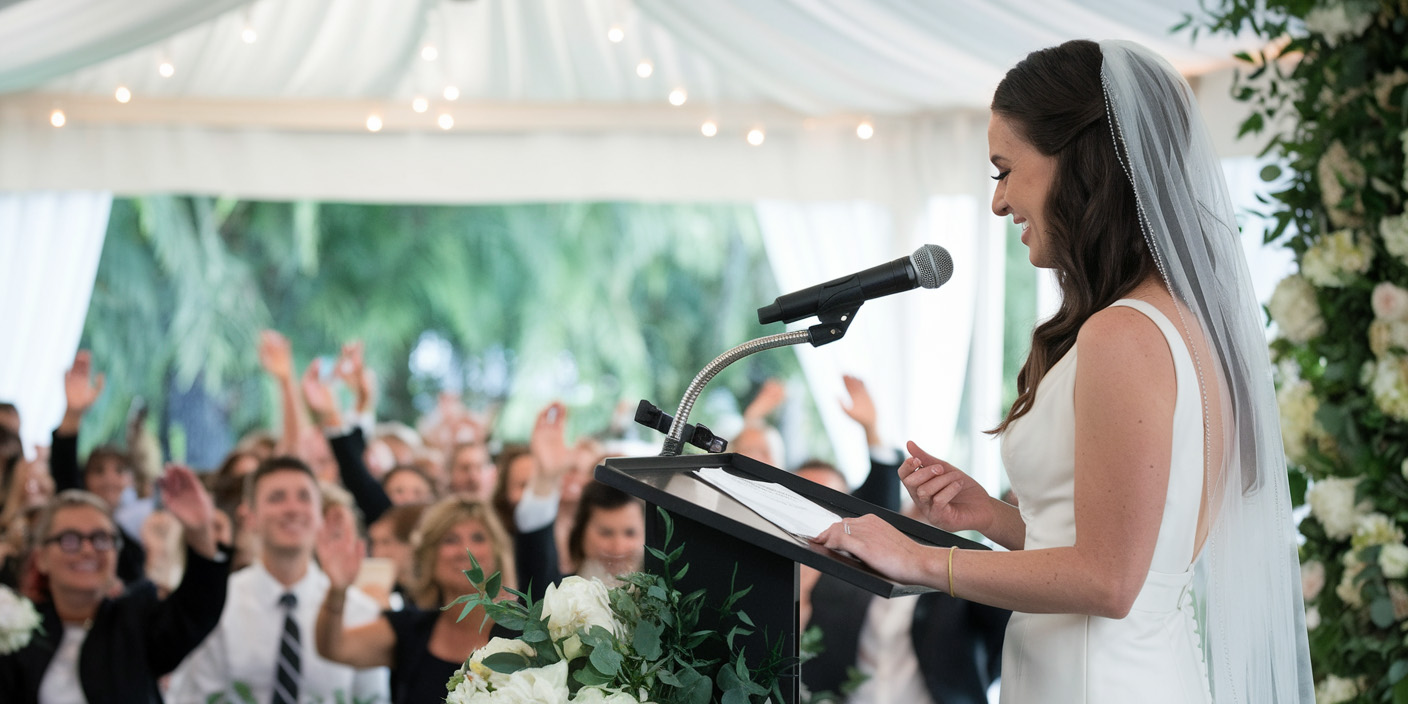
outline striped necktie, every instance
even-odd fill
[[[298,601],[293,593],[284,593],[278,602],[286,614],[281,632],[272,704],[297,704],[300,680],[301,649],[299,628],[294,616],[294,610]]]

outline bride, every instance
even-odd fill
[[[1009,551],[969,551],[918,545],[875,516],[846,519],[815,538],[829,548],[847,551],[896,581],[930,586],[962,598],[1014,610],[1003,649],[1003,702],[1311,702],[1313,692],[1286,471],[1264,333],[1220,167],[1186,81],[1162,58],[1135,43],[1074,41],[1031,54],[1009,71],[995,91],[989,133],[990,158],[998,173],[992,211],[1021,225],[1032,265],[1054,269],[1063,294],[1060,311],[1036,328],[1018,383],[1019,397],[995,431],[1020,509],[992,498],[965,473],[909,443],[912,457],[899,468],[903,483],[927,519],[947,531],[977,530]]]

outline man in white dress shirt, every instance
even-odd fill
[[[166,700],[175,704],[202,704],[223,693],[225,702],[246,702],[245,691],[258,703],[309,702],[385,703],[390,701],[388,673],[385,668],[356,669],[328,661],[317,655],[313,628],[330,582],[313,560],[315,541],[324,523],[319,485],[309,467],[295,458],[276,457],[266,461],[247,478],[244,511],[260,547],[257,561],[231,576],[226,604],[218,627],[174,672]],[[371,598],[354,588],[348,591],[342,619],[349,627],[375,620],[380,610]]]

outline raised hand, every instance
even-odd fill
[[[355,581],[366,551],[365,542],[358,537],[354,519],[349,509],[344,506],[330,506],[326,511],[324,525],[317,538],[316,549],[319,564],[329,579],[331,589],[338,590],[345,589]]]
[[[975,530],[986,532],[993,522],[994,514],[990,496],[981,485],[956,467],[927,453],[912,441],[906,445],[912,457],[904,461],[898,470],[902,483],[913,499],[916,508],[927,521],[946,531]]]
[[[360,341],[353,341],[343,345],[334,373],[356,396],[356,413],[360,414],[366,412],[370,405],[373,392],[373,377],[364,364],[364,344]]]
[[[866,433],[868,443],[872,445],[879,445],[879,440],[877,426],[877,412],[872,398],[863,381],[854,376],[846,375],[842,378],[850,399],[850,404],[842,403],[842,408],[845,413],[863,427]]]
[[[785,387],[780,381],[771,378],[765,381],[758,393],[745,409],[743,415],[745,422],[752,424],[761,423],[779,407],[785,401],[786,395]]]
[[[287,339],[275,330],[265,330],[260,333],[258,352],[261,365],[272,376],[279,380],[287,381],[292,379],[293,373],[293,365],[291,347]]]
[[[180,522],[186,534],[187,542],[192,548],[208,556],[214,555],[216,547],[213,535],[215,509],[212,500],[200,481],[190,469],[170,463],[165,473],[157,482],[165,509]]]
[[[331,390],[321,377],[321,361],[315,358],[308,367],[301,381],[301,387],[305,402],[309,410],[320,425],[324,427],[339,427],[341,423],[341,417]]]
[[[574,450],[568,447],[565,438],[567,410],[564,404],[559,401],[555,401],[542,409],[538,415],[530,439],[530,451],[537,464],[537,474],[534,478],[534,487],[543,489],[534,494],[545,495],[558,486],[563,476],[573,468],[576,459]]]
[[[80,416],[90,408],[102,392],[105,382],[104,375],[100,373],[95,378],[92,374],[91,355],[88,350],[79,350],[75,356],[73,364],[64,375],[64,386],[68,412]]]

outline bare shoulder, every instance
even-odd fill
[[[1156,390],[1166,386],[1170,391],[1175,383],[1174,361],[1168,341],[1157,324],[1141,311],[1127,306],[1112,306],[1094,314],[1081,327],[1077,339],[1081,370],[1094,371],[1107,389],[1123,392],[1137,389]]]

